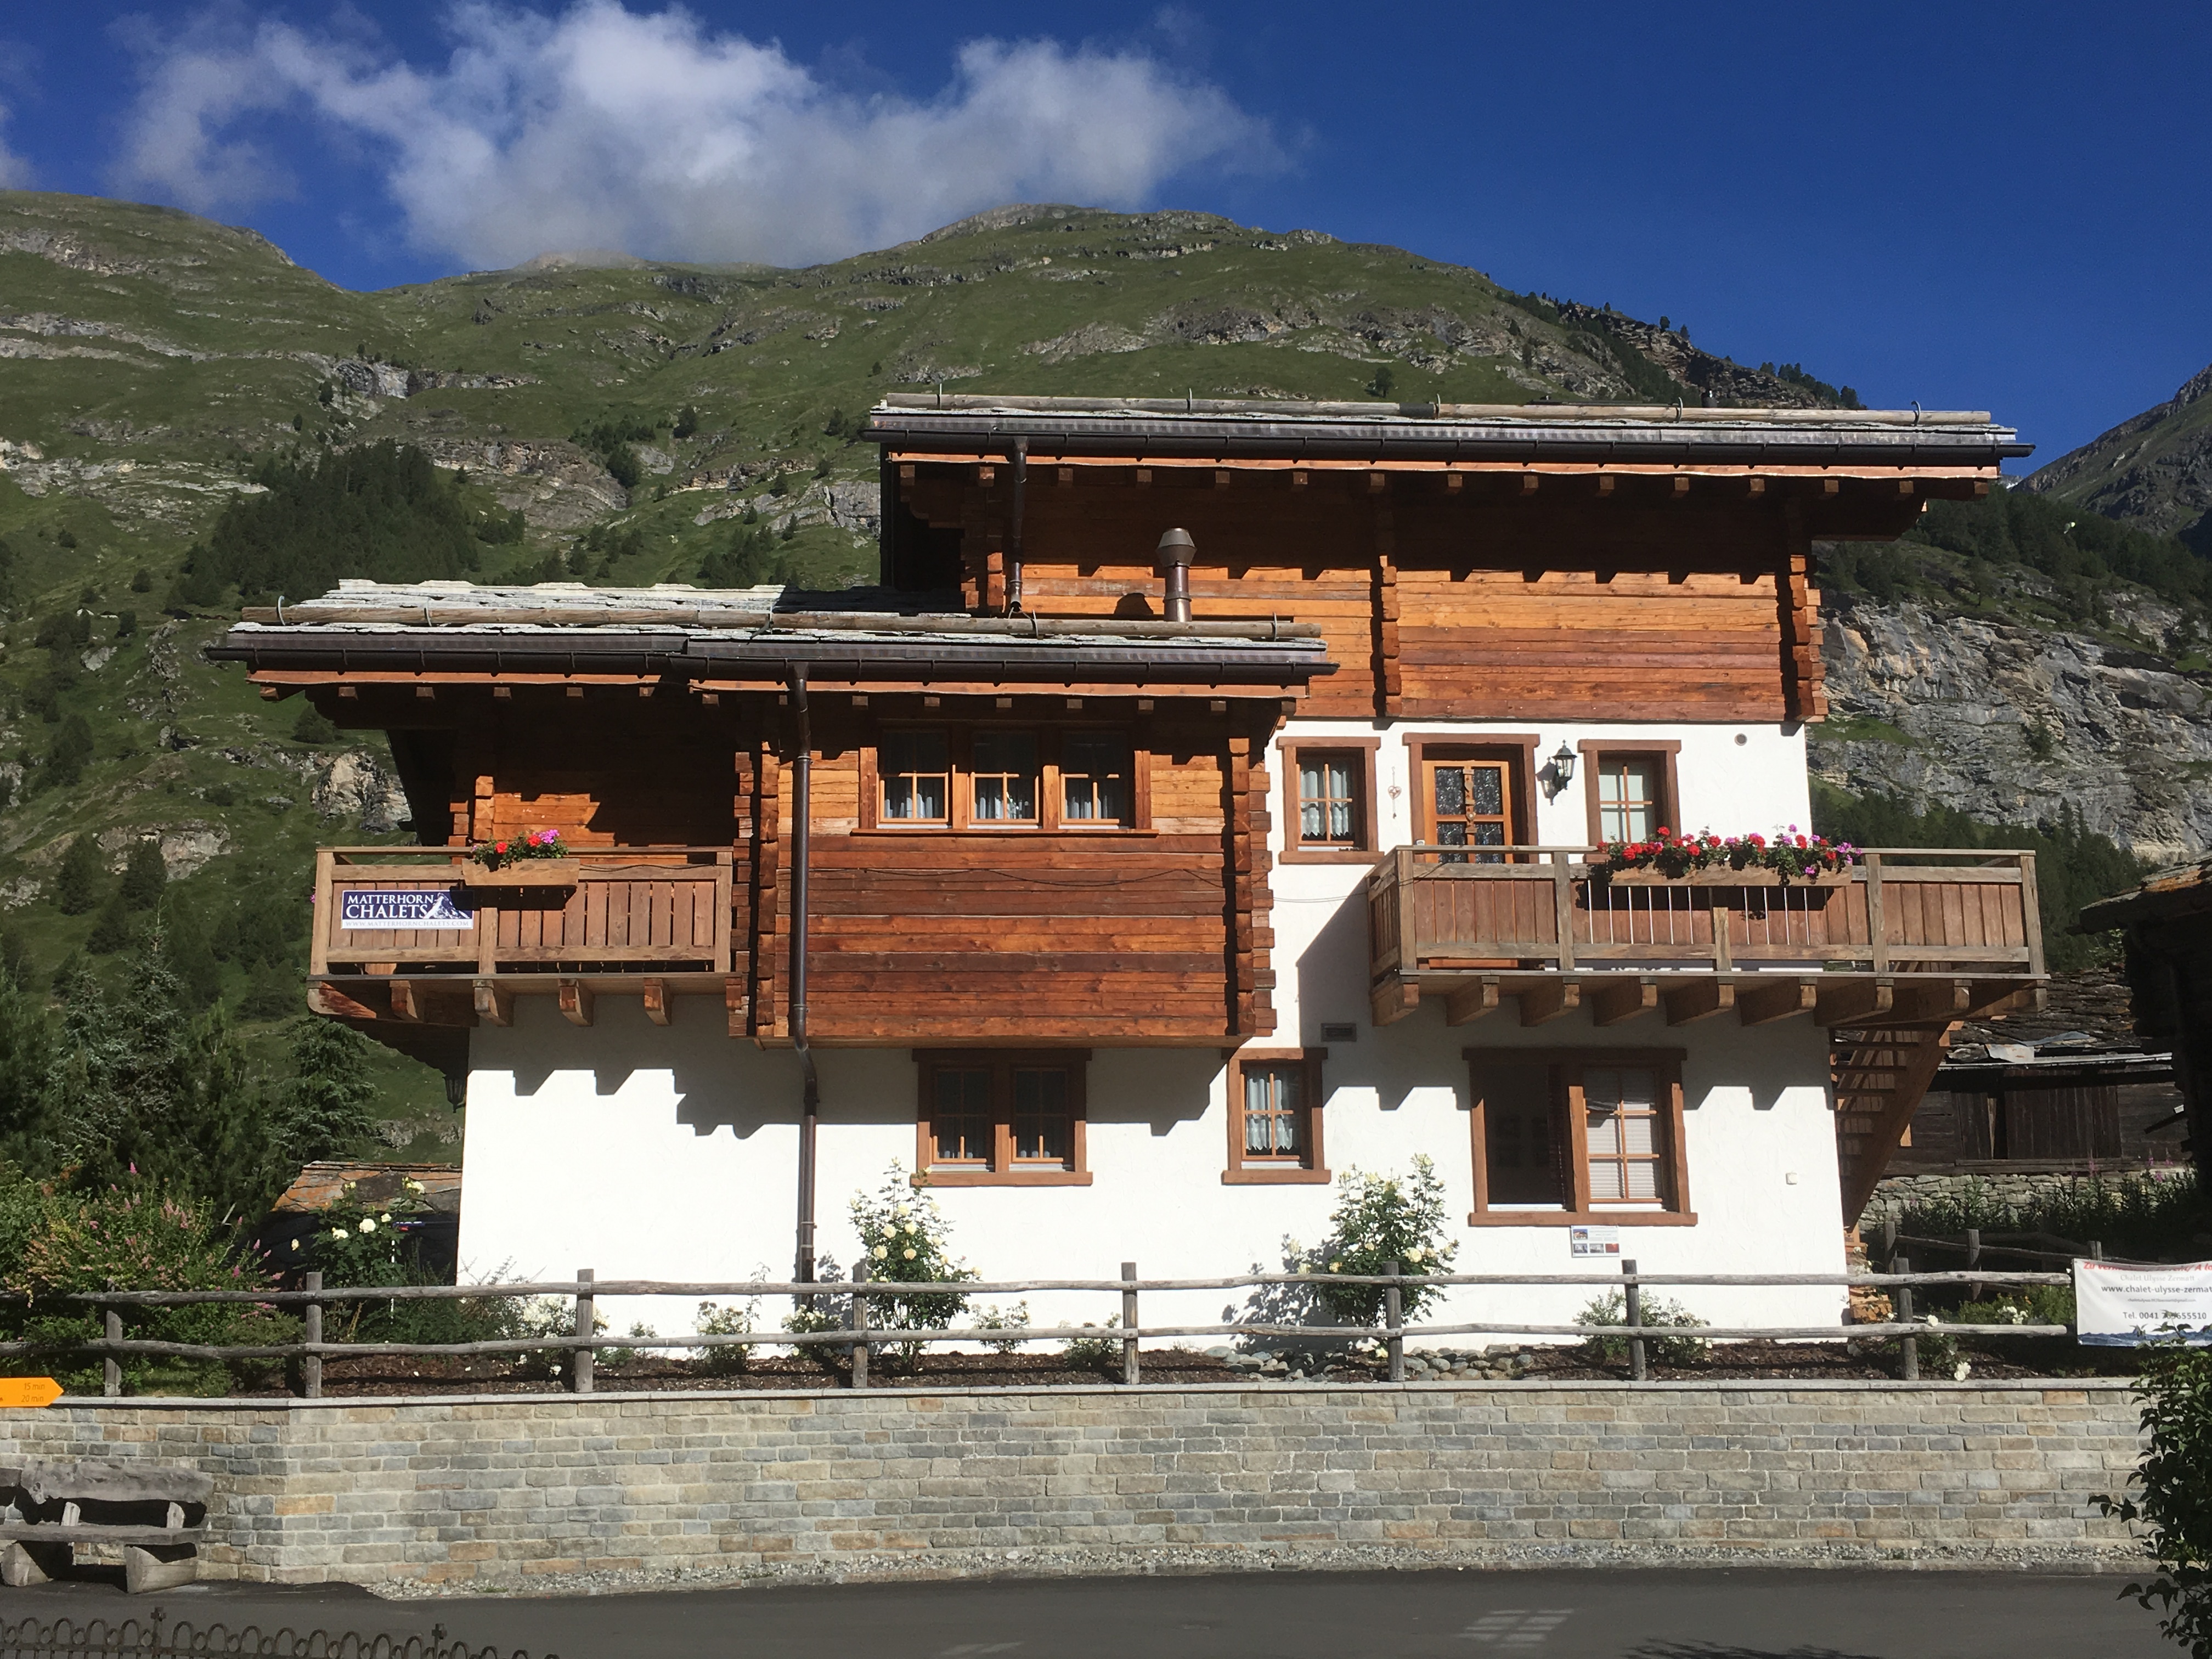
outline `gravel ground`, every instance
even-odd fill
[[[500,1596],[605,1595],[678,1589],[958,1580],[1286,1572],[1659,1567],[1889,1568],[1910,1571],[2014,1571],[2042,1574],[2122,1574],[2144,1571],[2151,1558],[2129,1547],[2056,1547],[2030,1544],[1948,1545],[1902,1547],[1828,1543],[1734,1548],[1587,1542],[1489,1544],[1454,1549],[1358,1546],[1284,1548],[1090,1547],[931,1551],[927,1557],[864,1553],[835,1560],[722,1569],[691,1566],[658,1570],[576,1572],[516,1583],[387,1583],[368,1586],[380,1598],[404,1601]]]

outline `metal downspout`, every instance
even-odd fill
[[[1027,437],[1017,437],[1012,448],[1012,495],[1008,550],[1007,615],[1022,615],[1023,543],[1028,447]]]
[[[806,664],[793,665],[788,679],[797,721],[797,752],[793,800],[789,1030],[803,1070],[802,1111],[799,1126],[794,1283],[812,1282],[815,1277],[816,1199],[819,1094],[817,1068],[807,1042],[807,993],[811,742],[806,684]]]

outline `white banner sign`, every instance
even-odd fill
[[[2212,1262],[2138,1267],[2076,1259],[2074,1268],[2078,1341],[2090,1346],[2136,1346],[2152,1342],[2180,1340],[2193,1346],[2212,1346]]]
[[[339,927],[364,930],[466,930],[474,927],[474,915],[455,908],[450,890],[441,888],[431,890],[348,890],[339,892]]]

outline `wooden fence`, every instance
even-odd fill
[[[1932,1333],[1911,1313],[1913,1288],[2070,1284],[2067,1273],[1995,1270],[1868,1273],[1834,1274],[1646,1274],[1625,1260],[1618,1274],[1419,1274],[1394,1270],[1382,1274],[1257,1273],[1203,1279],[1140,1279],[1129,1262],[1117,1279],[926,1282],[869,1279],[863,1263],[853,1280],[702,1282],[600,1280],[587,1268],[572,1280],[428,1286],[325,1287],[315,1273],[296,1291],[114,1291],[73,1293],[61,1299],[102,1310],[104,1337],[68,1346],[68,1352],[102,1357],[106,1396],[121,1396],[121,1359],[132,1355],[216,1361],[274,1359],[301,1361],[301,1392],[319,1398],[324,1362],[347,1358],[571,1353],[570,1391],[592,1392],[594,1353],[600,1349],[698,1351],[725,1346],[832,1349],[849,1355],[852,1387],[869,1387],[869,1354],[880,1346],[1085,1340],[1120,1343],[1125,1382],[1141,1381],[1140,1343],[1148,1339],[1237,1338],[1329,1346],[1365,1342],[1385,1350],[1389,1382],[1403,1382],[1407,1340],[1477,1335],[1627,1340],[1632,1377],[1647,1377],[1644,1334],[1717,1340],[1898,1340],[1907,1378],[1917,1376],[1917,1340]],[[573,1332],[455,1343],[331,1342],[323,1340],[323,1312],[333,1304],[445,1299],[533,1299],[550,1297],[573,1301]],[[1642,1297],[1644,1287],[1869,1288],[1898,1291],[1898,1316],[1886,1322],[1808,1327],[1657,1327],[1644,1321]],[[595,1300],[603,1296],[753,1299],[770,1296],[842,1307],[838,1328],[617,1338],[595,1329]],[[1288,1322],[1140,1323],[1138,1304],[1144,1294],[1248,1290],[1266,1286],[1378,1287],[1384,1295],[1381,1325]],[[1407,1290],[1463,1286],[1497,1288],[1587,1287],[1624,1291],[1625,1323],[1409,1322],[1401,1311]],[[1113,1324],[897,1328],[872,1316],[871,1303],[935,1294],[966,1296],[1088,1291],[1115,1298]],[[301,1341],[258,1345],[206,1345],[125,1337],[124,1310],[216,1304],[298,1309],[303,1316]],[[2074,1334],[2066,1325],[1945,1325],[1942,1333],[1951,1337],[2063,1337]],[[0,1341],[0,1356],[57,1352],[56,1344]]]

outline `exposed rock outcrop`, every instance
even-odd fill
[[[2154,866],[2179,862],[2212,850],[2212,676],[2179,674],[2153,659],[2080,635],[1932,611],[1914,602],[1883,606],[1831,594],[1825,653],[1832,718],[1812,733],[1812,764],[1817,776],[1855,793],[1897,794],[1921,807],[1939,804],[1988,821],[2046,822],[2070,804],[2089,829],[2107,836]]]

